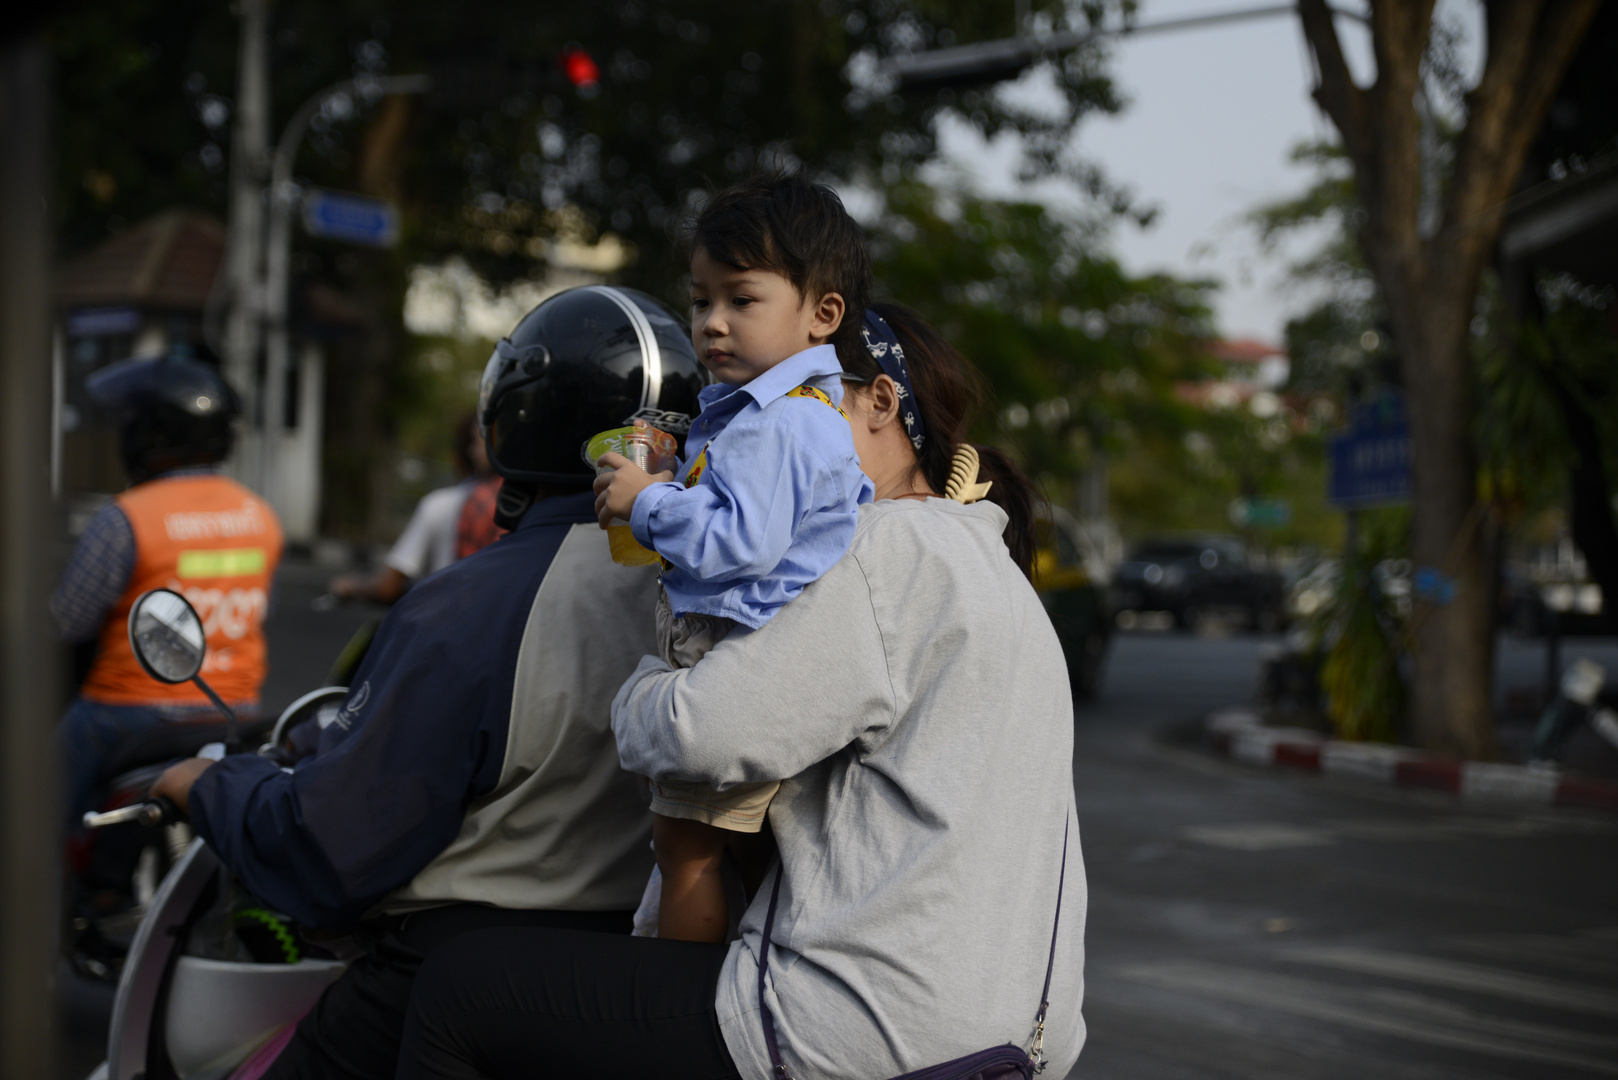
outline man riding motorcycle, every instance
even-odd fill
[[[219,719],[207,697],[193,683],[161,684],[146,675],[128,645],[127,620],[134,599],[151,588],[168,587],[186,596],[204,620],[209,655],[202,674],[228,704],[249,717],[256,712],[267,663],[263,624],[282,545],[281,528],[270,505],[217,470],[233,446],[232,424],[241,411],[237,395],[211,366],[195,361],[183,347],[163,356],[126,359],[94,373],[86,384],[92,400],[119,419],[119,454],[132,486],[99,511],[86,527],[50,605],[65,640],[98,643],[97,656],[58,729],[59,753],[65,769],[67,827],[70,834],[117,766],[121,750],[166,724]]]
[[[415,585],[388,614],[316,752],[289,773],[254,755],[234,755],[215,765],[197,758],[174,767],[152,789],[188,809],[193,826],[254,896],[310,928],[349,929],[364,952],[311,1010],[267,1076],[392,1076],[412,978],[427,953],[458,932],[492,926],[565,926],[627,933],[651,863],[646,797],[639,780],[621,771],[609,722],[610,698],[653,643],[656,568],[615,566],[594,515],[593,469],[580,458],[586,438],[640,416],[682,435],[704,378],[683,326],[654,299],[629,290],[589,285],[560,294],[537,306],[495,350],[482,379],[480,413],[492,466],[505,479],[498,512],[510,534]]]

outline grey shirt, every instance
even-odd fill
[[[647,656],[613,703],[613,724],[624,768],[653,777],[725,785],[786,777],[768,815],[780,847],[784,875],[769,959],[767,993],[788,1068],[796,1079],[889,1077],[1007,1042],[1028,1047],[1049,955],[1065,824],[1072,828],[1044,1047],[1055,1077],[1069,1072],[1082,1046],[1083,935],[1086,892],[1072,790],[1072,712],[1063,653],[1036,594],[1010,559],[1001,536],[1007,518],[997,506],[932,500],[886,501],[864,507],[849,554],[760,630],[724,641],[692,669],[676,671]],[[746,914],[721,974],[716,1002],[723,1034],[742,1077],[769,1080],[771,1070],[757,1009],[757,959],[769,889],[769,881]]]

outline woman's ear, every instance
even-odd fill
[[[846,309],[844,300],[840,294],[835,292],[828,292],[822,296],[816,304],[810,328],[811,336],[818,339],[829,339],[840,326]]]
[[[899,412],[899,397],[896,384],[892,378],[884,374],[878,376],[866,389],[864,395],[867,415],[872,430],[876,430],[896,420]]]

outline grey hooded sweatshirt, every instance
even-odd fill
[[[850,553],[761,629],[725,640],[692,669],[676,671],[647,656],[614,701],[613,724],[624,768],[656,778],[730,784],[786,778],[768,813],[782,856],[782,882],[768,965],[767,993],[787,1067],[796,1080],[880,1080],[1000,1044],[1030,1045],[1051,946],[1065,829],[1068,859],[1044,1040],[1052,1076],[1067,1075],[1086,1034],[1081,1012],[1086,891],[1072,789],[1072,710],[1062,649],[1034,591],[1010,559],[1001,535],[1008,519],[997,506],[930,499],[885,501],[864,507]],[[758,956],[770,889],[769,880],[747,912],[720,976],[716,1003],[724,1038],[743,1078],[772,1077],[757,1004]]]

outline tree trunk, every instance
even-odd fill
[[[1499,235],[1503,207],[1553,95],[1601,0],[1506,0],[1486,5],[1486,58],[1478,83],[1465,96],[1464,124],[1456,135],[1447,185],[1443,191],[1423,190],[1423,159],[1437,150],[1421,146],[1418,98],[1425,102],[1422,67],[1431,34],[1433,0],[1371,0],[1368,22],[1377,72],[1370,87],[1358,86],[1350,73],[1327,0],[1299,0],[1298,11],[1319,79],[1313,96],[1341,133],[1364,212],[1359,242],[1389,315],[1405,381],[1411,442],[1413,559],[1415,568],[1412,728],[1417,742],[1433,750],[1477,759],[1497,755],[1491,709],[1494,620],[1473,449],[1469,326],[1481,273]],[[1441,205],[1437,221],[1427,220],[1422,208],[1431,201]]]
[[[1412,465],[1412,553],[1417,589],[1413,614],[1411,733],[1419,744],[1438,752],[1476,759],[1497,757],[1491,702],[1494,626],[1481,506],[1476,499],[1476,465],[1469,432],[1472,410],[1466,306],[1417,302],[1425,297],[1407,296],[1402,303],[1388,303],[1406,382]],[[1422,588],[1428,575],[1434,575],[1428,588]]]

